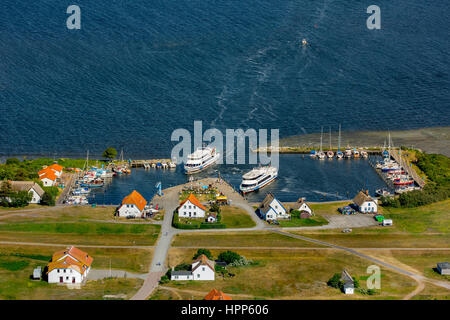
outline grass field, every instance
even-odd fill
[[[197,247],[220,246],[233,248],[234,247],[314,247],[318,247],[319,245],[268,231],[254,231],[250,232],[225,232],[215,233],[201,232],[177,234],[174,238],[172,245],[175,247],[184,247],[182,246]]]
[[[60,247],[23,246],[1,245],[0,250],[0,299],[103,299],[103,295],[124,295],[128,298],[139,289],[143,280],[129,279],[107,279],[96,281],[90,281],[80,290],[71,290],[65,287],[54,284],[49,284],[43,281],[33,281],[29,279],[35,266],[45,266],[54,252],[62,249]],[[81,248],[94,257],[92,268],[97,269],[108,269],[111,263],[112,269],[124,270],[143,273],[148,271],[152,249],[142,249],[138,250],[122,249]]]
[[[21,223],[16,223],[0,224],[0,240],[5,241],[30,242],[57,243],[91,244],[102,245],[153,245],[156,241],[158,237],[160,229],[160,225],[140,224],[123,224],[88,222],[69,222],[65,223],[61,222],[52,222],[42,223],[25,222]]]
[[[245,210],[237,207],[231,206],[221,206],[221,217],[222,215],[221,223],[226,224],[227,228],[247,228],[254,227],[255,223]]]
[[[338,290],[327,286],[326,281],[335,273],[341,272],[344,267],[354,276],[364,280],[367,276],[366,270],[370,263],[352,255],[334,250],[295,250],[260,250],[236,249],[235,251],[249,259],[254,261],[255,265],[243,267],[232,267],[228,269],[236,276],[223,278],[216,275],[216,281],[172,281],[164,285],[178,289],[198,291],[205,294],[214,288],[230,294],[241,294],[248,295],[250,299],[400,299],[415,289],[416,285],[415,281],[411,279],[382,268],[382,287],[378,295],[368,296],[357,294],[351,296],[345,295]],[[173,265],[183,262],[190,263],[195,250],[172,248],[169,253],[169,261]],[[222,250],[211,250],[212,254],[216,257]],[[361,286],[365,288],[365,281],[360,279]]]
[[[279,220],[279,226],[282,227],[302,227],[326,225],[328,222],[326,219],[319,215],[315,215],[310,218],[306,219],[295,218],[293,217],[289,220]]]
[[[247,213],[244,209],[232,206],[222,206],[221,209],[221,221],[218,223],[226,225],[226,228],[245,228],[254,227],[255,223]],[[179,216],[175,213],[174,219],[183,224],[190,225],[197,225],[199,229],[201,224],[205,222],[205,218],[177,218]]]

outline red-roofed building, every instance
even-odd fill
[[[60,165],[56,164],[53,164],[47,167],[47,169],[49,169],[53,171],[57,177],[60,177],[62,175],[63,171],[64,168]]]
[[[121,205],[118,209],[118,215],[121,217],[126,217],[130,216],[135,217],[140,217],[142,214],[146,205],[147,205],[147,202],[142,195],[135,190],[133,192],[124,198]]]
[[[203,218],[205,217],[206,207],[202,205],[198,199],[196,198],[194,194],[190,194],[188,198],[182,202],[181,203],[179,207],[178,212],[179,217],[186,218]]]
[[[205,296],[204,300],[232,300],[232,298],[222,292],[215,289],[213,289]]]
[[[39,178],[42,182],[44,187],[52,186],[55,184],[58,177],[57,176],[51,169],[45,169],[39,172]]]
[[[85,280],[93,262],[93,258],[91,257],[85,252],[72,246],[72,247],[54,253],[51,261],[48,265],[48,269],[47,271],[49,283],[80,283]]]

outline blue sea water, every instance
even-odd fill
[[[450,125],[450,84],[448,3],[444,1],[376,1],[381,9],[381,30],[368,30],[366,25],[368,1],[237,0],[135,0],[131,1],[111,0],[47,0],[25,1],[1,0],[0,8],[0,156],[19,154],[51,156],[81,156],[89,149],[91,154],[98,155],[109,145],[124,150],[126,157],[141,158],[168,156],[173,145],[170,141],[171,132],[177,128],[192,129],[194,120],[203,120],[203,128],[279,128],[282,136],[320,131],[321,126],[342,124],[343,130],[387,130]],[[66,7],[77,3],[81,8],[81,30],[67,30],[66,25]],[[304,37],[310,44],[303,48],[300,43]]]
[[[306,155],[292,154],[281,154],[279,176],[275,181],[263,188],[246,196],[250,202],[258,202],[263,200],[267,192],[271,192],[281,201],[294,202],[300,197],[304,197],[309,201],[330,201],[351,199],[361,190],[368,190],[373,195],[376,189],[386,187],[384,182],[370,165],[368,161],[377,161],[380,157],[374,156],[369,159],[331,159],[321,160],[313,159]],[[125,196],[134,190],[138,190],[148,201],[157,193],[156,186],[157,182],[162,182],[162,189],[189,182],[188,177],[179,165],[176,169],[154,169],[146,170],[142,168],[133,169],[131,174],[114,177],[104,188],[93,190],[89,198],[90,203],[107,204],[119,204]],[[239,190],[243,174],[251,169],[252,165],[214,165],[205,171],[193,176],[196,179],[207,177],[218,177],[219,171],[221,177],[229,183],[235,190]]]

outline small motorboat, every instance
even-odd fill
[[[302,45],[305,46],[308,44],[307,40],[306,39],[302,39]]]
[[[327,152],[327,157],[329,158],[333,158],[334,156],[334,152],[330,150],[328,151]]]

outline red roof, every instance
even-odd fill
[[[206,211],[206,207],[202,205],[198,199],[196,198],[194,194],[190,194],[187,199],[182,202],[181,201],[180,207],[185,204],[188,200],[189,201],[196,206]]]
[[[146,205],[148,203],[147,202],[142,195],[135,190],[134,191],[123,199],[122,204],[133,204],[137,206],[140,211],[142,211]]]
[[[61,165],[55,164],[53,164],[47,167],[47,168],[55,170],[60,172],[61,170],[62,172],[63,168]]]
[[[213,289],[205,296],[204,300],[232,300],[232,298],[222,292],[215,289]]]
[[[40,176],[39,179],[41,180],[45,178],[47,178],[53,181],[54,181],[58,178],[57,177],[53,171],[49,170],[47,171]]]

